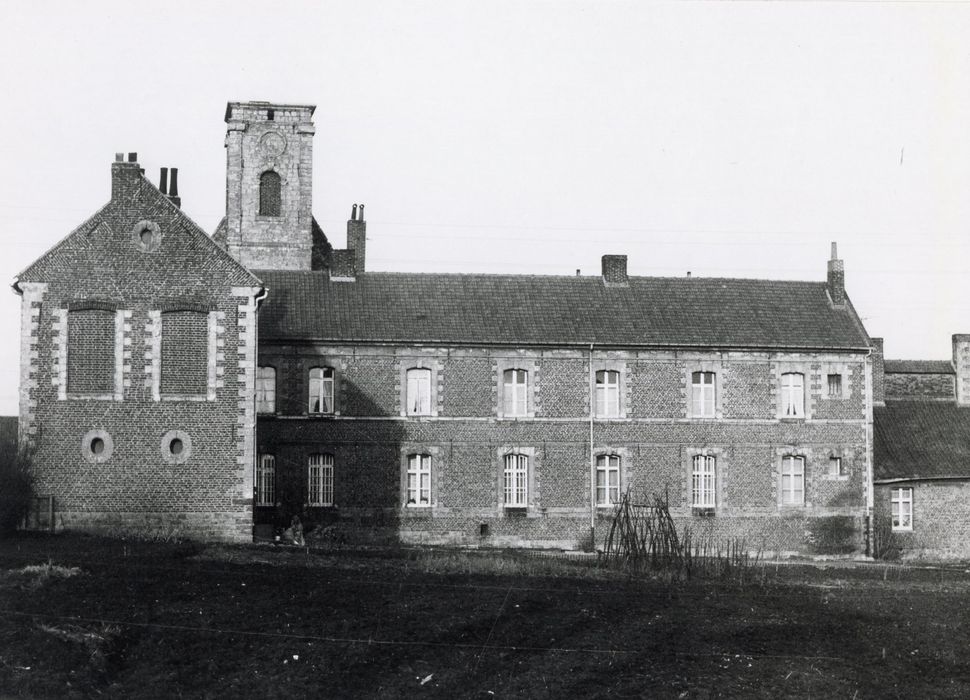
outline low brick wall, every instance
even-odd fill
[[[70,530],[110,536],[173,540],[187,539],[243,543],[252,541],[252,526],[251,515],[242,515],[238,512],[187,512],[151,513],[143,512],[62,511],[54,513],[57,530]]]

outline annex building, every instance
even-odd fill
[[[397,273],[368,271],[364,206],[352,208],[345,249],[334,249],[312,216],[313,106],[234,101],[227,106],[226,216],[211,238],[184,214],[164,171],[157,188],[131,156],[111,164],[112,200],[19,275],[15,287],[23,301],[20,431],[35,447],[38,491],[54,496],[57,525],[68,528],[172,527],[200,536],[247,541],[258,527],[294,513],[313,525],[340,522],[394,528],[403,542],[578,548],[602,542],[613,504],[627,490],[645,503],[652,493],[665,494],[675,517],[703,538],[742,537],[751,549],[809,554],[862,553],[872,511],[874,347],[848,297],[836,249],[816,282],[629,276],[626,255],[604,255],[599,276],[569,276]]]
[[[874,414],[875,436],[875,554],[890,557],[944,559],[966,559],[970,554],[970,508],[967,504],[970,491],[970,334],[954,334],[952,338],[952,358],[944,361],[886,360],[875,364],[876,376],[883,375],[883,395],[877,393]]]

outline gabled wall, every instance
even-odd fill
[[[251,538],[252,502],[253,365],[256,347],[256,300],[261,288],[259,281],[220,250],[174,204],[143,177],[136,162],[112,165],[112,201],[23,273],[18,282],[22,295],[21,431],[36,447],[35,466],[38,494],[54,496],[57,527],[124,532],[130,528],[243,541]],[[106,323],[75,325],[71,314],[89,314],[93,308]],[[111,372],[93,385],[76,373],[99,370],[104,363]],[[75,353],[108,352],[95,363],[76,362]],[[182,316],[192,316],[198,323],[182,324]]]

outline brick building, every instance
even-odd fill
[[[967,558],[970,554],[970,377],[970,335],[958,334],[952,337],[952,360],[938,361],[887,360],[875,364],[877,373],[883,364],[885,397],[878,396],[874,411],[875,439],[874,472],[876,553],[909,558]]]
[[[180,210],[174,170],[171,196],[152,185],[143,175],[133,153],[125,163],[120,154],[111,167],[111,201],[20,274],[13,288],[22,296],[20,434],[36,446],[35,469],[38,493],[55,496],[57,526],[77,529],[176,528],[185,533],[240,540],[251,538],[256,312],[263,288],[259,280],[219,247]]]
[[[85,514],[134,509],[149,516],[203,519],[207,503],[227,521],[208,520],[215,535],[231,520],[231,536],[241,536],[247,516],[258,524],[295,511],[311,522],[349,520],[395,527],[405,542],[576,547],[602,539],[611,504],[622,492],[668,494],[673,514],[699,537],[740,537],[766,551],[839,554],[863,551],[866,518],[871,509],[873,359],[870,341],[846,294],[843,267],[834,250],[823,282],[630,277],[625,255],[605,255],[600,276],[413,274],[367,271],[364,210],[355,206],[347,226],[348,248],[334,251],[311,214],[312,107],[251,102],[227,107],[227,213],[212,239],[203,240],[166,196],[125,163],[142,201],[125,194],[110,227],[124,256],[146,255],[131,238],[141,221],[156,221],[163,232],[180,223],[196,257],[153,268],[159,283],[128,296],[126,265],[107,268],[102,290],[85,287],[71,275],[75,261],[54,251],[26,271],[18,283],[24,295],[25,358],[22,423],[42,443],[52,441],[46,486],[64,490],[73,525]],[[225,283],[210,272],[193,287],[225,340],[220,386],[207,387],[206,402],[166,402],[150,383],[165,376],[168,302],[173,287],[189,286],[206,261],[224,271]],[[111,298],[95,311],[116,314],[115,384],[128,387],[97,403],[58,389],[63,365],[69,377],[108,371],[82,365],[72,374],[71,312],[90,311],[75,299]],[[148,496],[173,470],[159,436],[200,422],[171,423],[187,408],[214,412],[206,434],[191,435],[194,483],[179,482],[177,494],[163,502]],[[87,454],[98,429],[115,439],[112,457]],[[254,309],[265,292],[258,316],[258,358],[248,353]],[[82,240],[102,222],[86,223],[67,240]],[[205,363],[181,360],[186,382]],[[119,409],[118,424],[103,419],[105,405]],[[224,458],[226,482],[207,478],[221,467]],[[133,357],[146,362],[126,364],[127,334]],[[255,441],[248,430],[253,410],[257,416]],[[138,484],[129,462],[137,448]]]

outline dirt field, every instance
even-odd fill
[[[631,580],[583,561],[541,558],[519,554],[393,551],[363,553],[310,551],[290,548],[145,544],[72,536],[28,536],[0,542],[0,686],[3,696],[36,697],[556,697],[970,697],[969,573],[960,569],[924,570],[868,566],[819,568],[768,565],[754,585],[706,581],[681,584]]]

